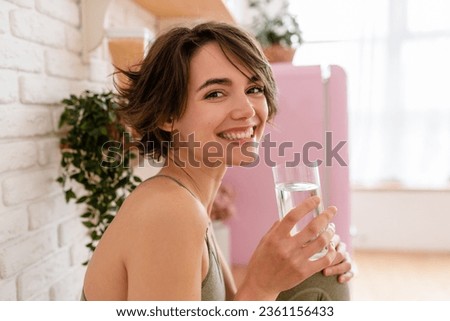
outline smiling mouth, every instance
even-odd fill
[[[218,136],[224,139],[232,141],[239,140],[251,139],[254,137],[254,133],[256,128],[256,126],[252,126],[254,127],[248,127],[247,129],[243,130],[236,130],[224,132],[219,133]]]

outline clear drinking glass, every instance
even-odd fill
[[[311,211],[298,222],[291,231],[291,236],[303,230],[312,219],[320,214],[323,210],[320,180],[319,175],[318,166],[316,162],[306,164],[301,163],[292,167],[287,163],[282,163],[278,164],[272,168],[275,186],[275,189],[279,215],[281,219],[292,209],[309,197],[316,195],[320,197],[321,201],[317,208]],[[323,250],[313,255],[310,260],[316,260],[324,256],[328,252],[326,247]]]

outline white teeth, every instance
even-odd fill
[[[226,139],[231,140],[239,140],[252,138],[254,130],[252,126],[245,131],[236,132],[220,133],[219,136]]]

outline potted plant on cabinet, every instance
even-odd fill
[[[127,194],[133,190],[141,180],[138,176],[134,176],[130,162],[134,154],[128,150],[130,136],[120,122],[116,114],[118,99],[114,93],[110,92],[98,94],[87,91],[78,96],[73,95],[62,101],[65,107],[60,119],[59,128],[64,127],[64,135],[61,139],[61,149],[62,153],[61,166],[61,174],[57,179],[64,189],[66,201],[75,200],[77,204],[84,204],[86,208],[81,215],[83,225],[87,228],[90,239],[86,246],[92,251],[114,217],[116,212],[123,202]]]
[[[288,1],[282,1],[281,6],[274,12],[270,12],[273,8],[275,2],[272,0],[248,0],[249,7],[253,10],[254,14],[253,22],[251,28],[256,38],[260,43],[266,56],[270,62],[291,62],[295,53],[297,47],[303,42],[302,35],[296,16],[290,13],[288,9]]]

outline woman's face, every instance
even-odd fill
[[[257,145],[263,134],[268,115],[268,109],[262,81],[258,79],[236,60],[232,60],[240,70],[239,70],[227,59],[217,43],[211,42],[198,49],[191,61],[186,111],[182,117],[173,123],[173,128],[180,133],[179,140],[183,143],[190,146],[189,151],[195,155],[189,154],[189,158],[193,161],[190,165],[196,165],[199,161],[207,166],[216,167],[224,165],[241,165],[254,161],[258,151]]]

